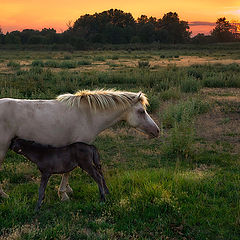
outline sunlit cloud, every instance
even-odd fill
[[[198,25],[205,26],[215,26],[215,23],[213,22],[199,21],[192,21],[194,22],[189,22],[189,26],[200,26]]]

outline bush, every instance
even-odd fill
[[[69,68],[67,69],[72,68],[76,68],[77,66],[77,62],[75,61],[62,61],[59,65],[60,68]]]
[[[180,88],[171,88],[167,90],[160,93],[160,99],[164,101],[167,101],[171,99],[173,100],[177,100],[180,99],[181,95],[181,93],[179,89]]]
[[[202,72],[200,70],[194,69],[189,69],[187,72],[188,76],[190,76],[194,77],[198,79],[202,79],[203,77]]]
[[[82,61],[78,61],[77,65],[91,65],[92,63],[88,60],[80,60]]]
[[[55,68],[59,68],[60,66],[59,62],[51,60],[47,61],[44,63],[44,66],[49,67]]]
[[[9,61],[7,64],[7,66],[12,68],[15,69],[20,68],[20,64],[17,62],[13,61]]]
[[[155,95],[150,95],[149,98],[149,103],[150,105],[148,107],[148,112],[152,113],[156,113],[157,111],[158,109],[159,111],[160,104],[159,97]]]
[[[182,80],[180,86],[181,92],[188,93],[194,93],[199,91],[201,87],[201,83],[195,78],[191,78],[193,77]]]
[[[35,66],[44,67],[44,62],[40,60],[36,60],[31,62],[33,63],[30,65]]]
[[[106,60],[104,56],[96,56],[92,59],[95,61],[105,61]]]
[[[183,122],[192,122],[194,117],[194,116],[207,112],[209,109],[209,104],[206,102],[202,101],[198,99],[191,99],[187,101],[182,101],[177,104],[173,104],[168,107],[162,116],[162,120],[164,127],[174,127],[174,125]]]
[[[138,61],[138,67],[141,68],[150,68],[150,64],[149,61]]]
[[[167,139],[164,143],[162,147],[162,152],[163,156],[165,156],[169,158],[176,159],[174,158],[186,159],[193,155],[194,153],[194,139],[195,133],[194,128],[192,123],[184,122],[180,123],[175,123],[174,128],[171,129],[169,135]]]

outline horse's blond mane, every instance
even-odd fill
[[[58,101],[66,103],[67,105],[79,107],[83,104],[87,104],[88,105],[90,109],[98,110],[117,109],[119,108],[124,109],[130,106],[135,102],[133,101],[138,101],[142,103],[144,107],[149,104],[146,96],[142,93],[127,92],[121,91],[117,91],[113,89],[107,90],[102,89],[100,90],[96,90],[92,91],[88,90],[81,90],[75,93],[76,94],[72,94],[66,93],[68,94],[59,95],[57,98]]]

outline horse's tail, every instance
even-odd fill
[[[92,146],[93,152],[93,163],[99,172],[101,173],[101,166],[100,159],[100,155],[96,147],[94,146]]]

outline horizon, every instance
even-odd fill
[[[21,1],[21,3],[17,0],[1,0],[0,6],[3,11],[2,17],[0,22],[0,26],[4,34],[16,30],[21,31],[24,29],[29,29],[40,30],[44,28],[54,28],[59,33],[60,33],[68,29],[67,24],[70,22],[74,23],[80,16],[87,14],[92,14],[97,13],[111,9],[119,9],[132,14],[135,20],[142,15],[151,16],[158,18],[162,18],[167,12],[176,12],[181,20],[187,21],[192,32],[192,36],[201,33],[208,35],[215,26],[215,24],[218,18],[225,17],[230,23],[231,21],[240,22],[240,6],[236,0],[230,0],[226,2],[225,0],[203,0],[199,3],[193,3],[188,0],[180,3],[179,1],[175,0],[169,3],[160,3],[156,0],[150,0],[147,2],[132,0],[130,4],[127,0],[122,0],[121,3],[113,3],[109,0],[105,0],[101,2],[101,8],[97,0],[91,0],[87,3],[82,1],[70,0],[67,5],[64,0],[52,0],[50,3],[44,0],[40,3],[35,1],[25,0]],[[90,8],[91,5],[95,7]]]

